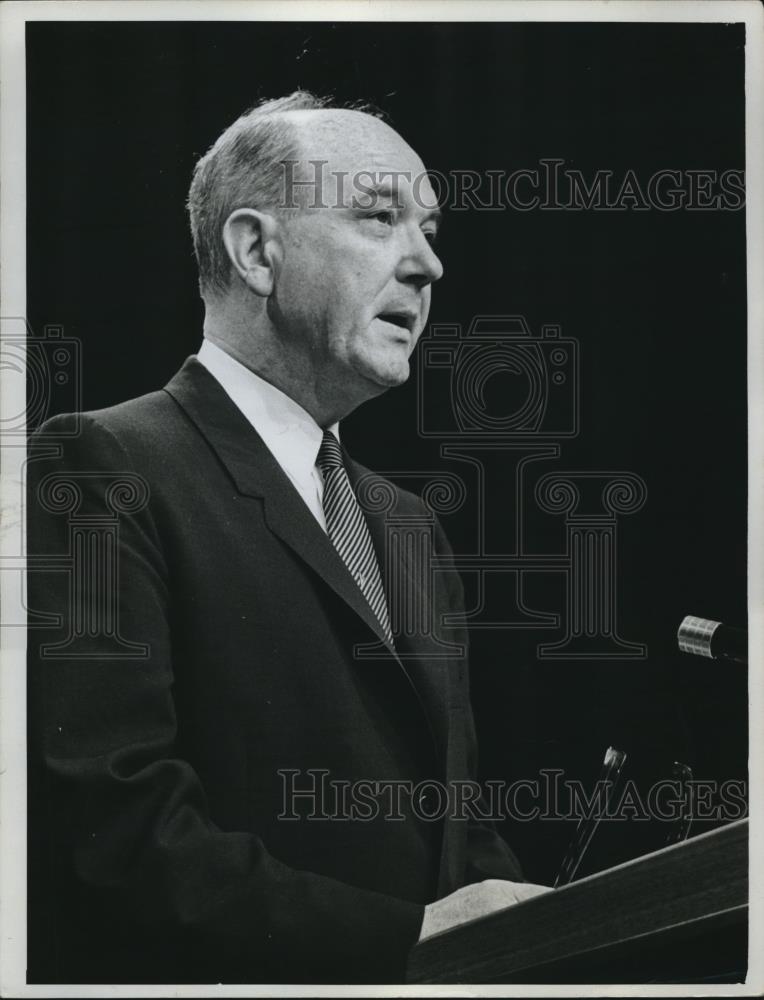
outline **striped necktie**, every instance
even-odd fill
[[[323,506],[328,535],[359,587],[379,622],[390,645],[394,644],[390,625],[388,609],[377,560],[366,520],[353,492],[343,461],[340,445],[334,435],[328,429],[324,434],[316,463],[324,478]]]

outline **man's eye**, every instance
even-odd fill
[[[437,231],[431,230],[423,230],[423,234],[425,238],[431,247],[437,246],[438,242],[438,235]]]
[[[395,220],[395,216],[393,212],[389,210],[381,210],[370,215],[369,217],[386,225],[392,225]]]

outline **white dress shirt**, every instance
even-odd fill
[[[326,524],[322,503],[323,493],[323,478],[315,462],[323,437],[323,431],[307,411],[283,392],[247,368],[209,340],[205,338],[197,356],[198,361],[209,371],[260,436],[325,532]],[[339,440],[338,423],[329,428]]]

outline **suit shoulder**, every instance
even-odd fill
[[[162,389],[106,408],[86,412],[81,415],[119,438],[142,438],[165,437],[168,429],[168,421],[170,425],[182,421],[180,410],[170,395]]]
[[[35,433],[35,437],[66,437],[92,440],[100,436],[114,438],[123,448],[139,445],[152,447],[160,443],[166,444],[174,429],[185,423],[178,406],[166,391],[159,390],[104,408],[80,412],[59,414],[46,421]]]

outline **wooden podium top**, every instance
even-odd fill
[[[687,982],[696,968],[705,974],[699,981],[738,981],[745,971],[745,933],[748,897],[748,820],[742,820],[602,872],[434,936],[415,946],[409,958],[409,983],[596,982],[601,974],[606,982]]]

